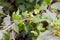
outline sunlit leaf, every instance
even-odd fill
[[[45,0],[45,1],[48,5],[51,4],[52,0]]]
[[[37,23],[38,22],[49,20],[45,18],[41,18],[38,16],[36,16],[32,18],[32,21]]]
[[[37,30],[42,31],[46,30],[44,29],[42,24],[40,24],[37,26]]]
[[[59,25],[60,23],[60,19],[59,19],[57,20],[56,20],[54,24],[57,25]]]
[[[21,19],[22,18],[21,15],[17,14],[18,13],[13,12],[12,16],[13,20],[19,22]]]
[[[38,36],[38,33],[36,31],[32,31],[30,32],[34,34],[34,36]]]
[[[32,21],[35,22],[40,22],[40,17],[38,16],[34,16],[36,17],[33,17]]]
[[[34,9],[35,14],[38,14],[39,13],[39,9]]]

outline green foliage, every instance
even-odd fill
[[[34,1],[35,0],[30,0],[28,1],[32,3]]]
[[[55,21],[54,24],[56,25],[60,25],[60,19],[59,19]]]
[[[44,29],[42,24],[40,24],[37,26],[37,30],[40,31],[44,31],[45,29],[45,27]]]
[[[18,35],[19,33],[19,26],[18,25],[14,25],[13,29]]]
[[[21,18],[22,19],[21,15],[19,15],[19,9],[16,13],[14,12],[13,11],[12,17],[15,22],[20,22]]]
[[[45,0],[45,1],[47,5],[51,4],[52,0]]]
[[[25,10],[25,6],[23,5],[19,5],[19,7],[18,8],[23,11]]]
[[[30,30],[28,29],[30,29],[28,25],[27,27],[25,24],[24,29],[27,34]]]
[[[40,18],[40,16],[35,16],[34,18],[33,16],[32,22],[38,23],[39,22],[49,20],[46,18],[42,19],[44,18]]]
[[[40,17],[39,16],[35,16],[32,20],[34,22],[40,22]]]
[[[37,38],[37,36],[42,32],[47,31],[45,29],[47,26],[46,27],[44,26],[45,23],[42,23],[43,21],[48,21],[49,22],[48,24],[49,24],[48,27],[50,27],[49,25],[52,23],[53,23],[53,26],[55,26],[56,29],[56,25],[60,25],[60,19],[57,19],[57,20],[50,20],[53,19],[56,16],[53,14],[54,11],[58,9],[55,9],[54,11],[51,10],[53,9],[54,6],[49,9],[46,8],[51,5],[52,0],[16,0],[15,1],[13,0],[11,2],[7,0],[5,2],[4,0],[0,0],[0,5],[1,5],[6,8],[6,11],[8,8],[9,12],[12,12],[12,13],[10,13],[12,16],[11,19],[13,23],[15,23],[15,25],[13,27],[11,27],[11,30],[14,31],[16,34],[20,34],[23,30],[27,35],[29,34],[30,36],[35,37]],[[11,40],[10,37],[11,34],[10,34],[11,32],[7,30],[9,32],[5,33],[5,35],[4,35],[3,40]],[[3,13],[3,12],[0,12],[0,16],[5,16],[6,14]],[[50,17],[52,18],[50,19]],[[24,37],[25,35],[23,35]],[[56,7],[56,8],[58,8]],[[16,11],[16,10],[18,10]],[[51,16],[51,15],[53,15]],[[47,9],[47,10],[46,9]],[[47,10],[48,10],[48,11]],[[44,14],[45,13],[45,14]],[[44,15],[45,15],[45,16]],[[44,17],[43,16],[44,16]],[[9,25],[10,26],[10,25]],[[44,27],[43,27],[44,26]],[[4,29],[3,29],[4,30]],[[20,35],[19,35],[20,36]],[[27,40],[28,40],[28,39]]]
[[[3,38],[3,40],[11,40],[10,37],[10,35],[11,37],[10,32],[9,32],[5,33],[5,34]]]
[[[60,2],[60,0],[57,1]]]
[[[1,10],[0,12],[0,16],[6,16],[6,14],[4,14]]]

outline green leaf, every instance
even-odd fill
[[[27,34],[28,32],[28,27],[26,26],[25,25],[24,29]]]
[[[38,35],[37,31],[32,31],[30,32],[34,34],[34,36],[38,36]]]
[[[24,31],[27,33],[31,32],[30,31],[29,25],[28,24],[26,25],[25,23],[24,27]]]
[[[28,1],[32,3],[34,1],[35,0],[30,0]]]
[[[39,2],[40,6],[44,1],[45,0],[39,0]],[[37,1],[38,1],[38,0],[37,0]]]
[[[47,5],[51,4],[52,0],[45,0],[45,1]]]
[[[0,16],[6,16],[6,14],[1,11],[0,12]]]
[[[38,14],[40,10],[38,9],[34,9],[35,14]]]
[[[60,25],[60,19],[59,19],[55,21],[54,22],[55,25]]]
[[[25,10],[25,6],[23,5],[19,5],[19,7],[18,8],[23,11]]]
[[[10,37],[10,32],[9,32],[5,33],[5,34],[3,38],[3,40],[11,40]]]
[[[21,15],[19,15],[18,11],[17,13],[13,12],[12,17],[14,21],[19,22],[20,22],[21,18],[22,19]]]
[[[47,20],[49,19],[43,18],[38,17],[40,16],[35,16],[34,18],[33,16],[32,22],[36,22],[35,23]]]
[[[33,7],[36,9],[39,9],[40,5],[39,7],[39,4],[37,4]]]
[[[57,1],[60,2],[60,0]]]
[[[40,24],[37,26],[37,30],[41,31],[39,32],[46,30],[44,29],[42,24]]]
[[[34,16],[36,17],[33,17],[32,21],[35,22],[40,22],[40,17],[38,16]]]
[[[26,11],[21,14],[25,17],[29,16],[28,15],[28,11]]]
[[[0,5],[2,5],[4,1],[2,0],[0,0]]]
[[[40,11],[45,9],[45,7],[46,9],[48,5],[44,2],[43,2],[40,7]]]
[[[19,8],[16,13],[18,16],[19,14]]]
[[[20,23],[18,24],[19,30],[20,31],[24,30],[24,23]]]
[[[15,32],[19,34],[19,27],[16,25],[14,25],[13,29]]]

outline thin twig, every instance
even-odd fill
[[[2,30],[4,31],[9,30],[15,23],[14,23],[11,25],[6,27],[8,28],[4,29]]]
[[[15,40],[15,34],[13,30],[12,29],[11,35],[11,39],[14,40]]]

